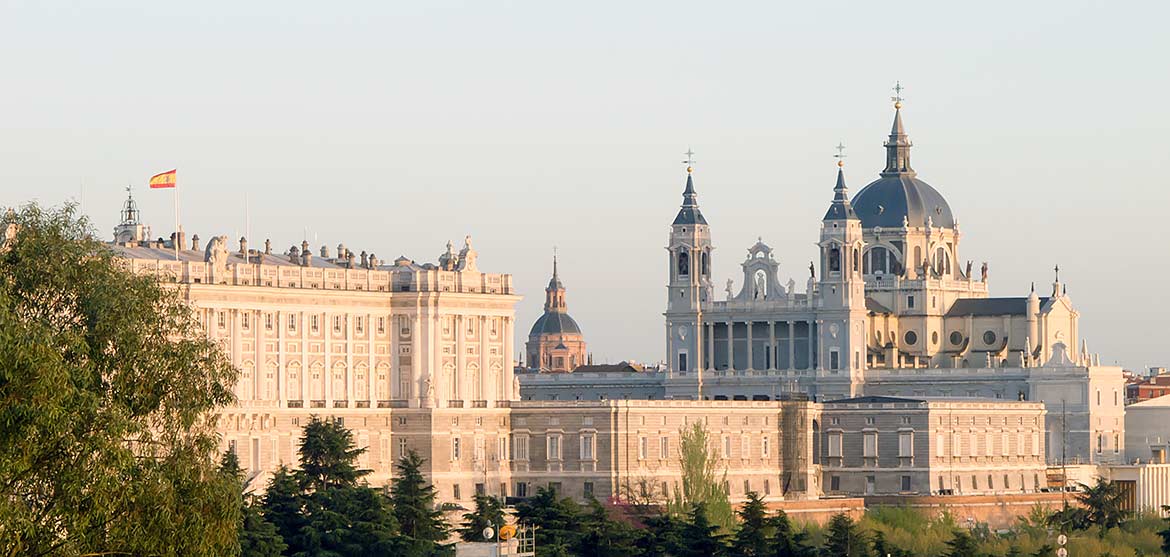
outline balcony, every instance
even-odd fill
[[[461,400],[449,400],[448,403],[448,407],[451,408],[463,408],[463,401]]]
[[[470,402],[472,408],[487,408],[487,400],[474,400]]]

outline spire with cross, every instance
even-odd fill
[[[694,151],[688,146],[688,151],[683,154],[687,156],[686,160],[682,161],[686,166],[686,170],[688,174],[693,172],[693,165],[695,161],[693,157]]]
[[[900,109],[904,100],[901,94],[904,89],[904,87],[900,85],[900,81],[896,81],[896,85],[892,89],[896,94],[890,98],[894,101],[896,109]]]
[[[833,157],[837,159],[837,165],[842,168],[844,164],[844,159],[847,155],[845,153],[846,147],[843,142],[839,142],[835,149],[837,152]]]

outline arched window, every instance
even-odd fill
[[[678,256],[678,276],[689,276],[689,255],[684,249],[680,249]]]
[[[852,256],[852,270],[855,274],[859,269],[859,249],[854,248]]]
[[[710,276],[709,263],[709,256],[708,252],[703,252],[701,256],[701,276]]]
[[[897,274],[897,263],[893,252],[884,247],[879,247],[873,248],[866,252],[863,262],[863,273],[868,274],[885,274],[890,273]]]
[[[949,275],[951,271],[951,267],[949,255],[944,247],[937,247],[935,254],[935,259],[934,264],[935,272],[940,275],[945,276]]]
[[[829,268],[830,272],[840,272],[841,268],[841,264],[840,257],[841,259],[840,249],[836,247],[830,248],[828,259]]]

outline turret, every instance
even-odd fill
[[[705,339],[702,323],[703,307],[711,302],[711,240],[708,224],[699,207],[693,176],[693,152],[688,150],[686,181],[682,197],[682,204],[672,223],[668,246],[668,298],[666,314],[668,328],[667,359],[673,372],[700,371],[709,365],[703,351]],[[699,381],[700,392],[702,378],[700,374]]]

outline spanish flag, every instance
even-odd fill
[[[172,170],[154,175],[149,181],[149,186],[151,189],[172,188],[176,188],[176,170],[172,168]]]

